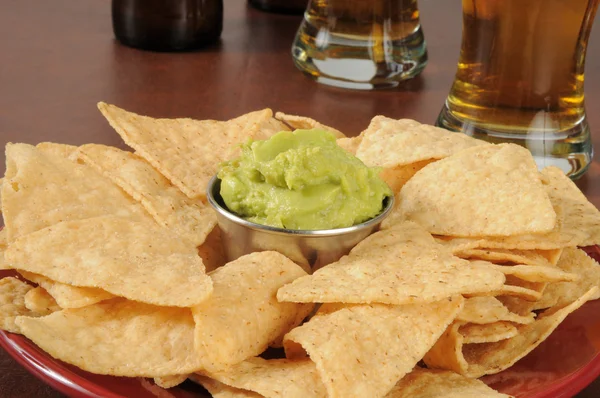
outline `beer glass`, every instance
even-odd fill
[[[419,13],[416,0],[311,0],[308,6],[292,47],[292,55],[295,65],[304,73],[322,83],[346,88],[363,89],[394,87],[404,80],[418,75],[426,65],[427,59],[426,45],[419,20]]]
[[[574,179],[584,173],[592,158],[592,148],[584,105],[584,66],[587,43],[599,0],[462,0],[463,12],[463,36],[458,68],[450,93],[438,118],[437,125],[455,131],[459,131],[492,142],[512,142],[526,147],[533,153],[539,168],[555,164]]]

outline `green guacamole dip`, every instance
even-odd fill
[[[338,146],[333,135],[319,129],[308,130],[283,131],[264,141],[250,141],[242,146],[242,155],[238,158],[223,164],[217,176],[221,181],[221,197],[229,210],[252,222],[282,228],[300,230],[333,229],[356,225],[378,215],[382,210],[384,198],[392,195],[391,190],[378,175],[379,169],[366,167],[361,161]]]

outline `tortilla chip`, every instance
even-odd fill
[[[66,309],[41,318],[18,317],[16,323],[26,336],[42,349],[55,358],[76,366],[83,370],[98,374],[133,377],[155,377],[189,373],[200,370],[200,358],[194,350],[193,340],[195,323],[189,308],[159,307],[120,298],[116,298],[79,309]]]
[[[289,303],[279,303],[275,297],[277,289],[299,277],[307,274],[300,267],[279,253],[273,251],[254,253],[244,256],[217,269],[210,274],[214,287],[213,295],[201,304],[192,308],[192,312],[197,325],[195,332],[195,346],[204,370],[212,372],[219,371],[261,353],[274,341],[300,323],[312,309],[312,305],[301,305]]]
[[[548,284],[540,300],[534,304],[534,309],[541,309],[556,306],[563,306],[571,303],[594,286],[600,287],[600,264],[586,254],[583,250],[575,248],[565,248],[561,257],[557,265],[559,269],[581,276],[579,280],[574,282],[558,282]],[[592,296],[591,300],[600,298],[600,291],[597,296]]]
[[[325,397],[326,393],[324,385],[314,363],[309,359],[303,359],[294,361],[287,359],[278,359],[268,360],[258,357],[248,359],[221,372],[201,372],[207,376],[229,386],[244,390],[253,391],[267,398],[274,398],[283,397],[290,398]]]
[[[62,309],[58,305],[54,299],[46,290],[41,287],[37,287],[28,291],[25,295],[24,300],[24,304],[26,308],[32,312],[41,316],[44,316]]]
[[[356,151],[362,139],[361,135],[356,137],[350,137],[338,138],[336,141],[338,146],[350,153],[354,155],[356,154]]]
[[[398,380],[411,371],[417,363],[435,342],[461,309],[463,304],[462,296],[427,304],[396,306],[378,305],[358,305],[344,308],[329,314],[315,317],[303,325],[294,329],[285,336],[284,343],[287,357],[292,358],[303,355],[299,347],[306,351],[315,363],[327,390],[327,396],[332,398],[353,396],[364,397],[383,396],[391,390]]]
[[[383,169],[383,170],[380,174],[380,176],[390,187],[395,194],[397,194],[407,181],[415,175],[417,171],[421,169],[431,162],[431,160],[426,160],[418,162],[405,165],[401,165],[390,168]]]
[[[495,391],[479,380],[465,377],[456,373],[448,371],[417,368],[399,381],[385,398],[433,398],[437,397],[450,398],[509,398],[509,396]]]
[[[276,112],[275,118],[289,126],[292,130],[299,129],[318,129],[326,131],[331,133],[337,138],[344,138],[347,136],[340,131],[332,127],[323,124],[313,119],[306,117],[293,115],[289,115],[282,112]]]
[[[55,300],[59,307],[64,308],[81,308],[105,300],[116,297],[104,290],[90,287],[78,287],[54,281],[41,275],[25,271],[19,270],[19,273],[26,279],[40,286],[46,290],[51,297]]]
[[[72,154],[76,151],[78,147],[73,145],[64,144],[49,142],[43,142],[36,145],[37,149],[45,153],[49,153],[67,159],[69,159]]]
[[[77,164],[56,154],[48,153],[26,144],[8,144],[6,148],[7,166],[5,182],[2,186],[2,208],[7,236],[9,242],[19,237],[67,220],[77,220],[106,215],[114,215],[154,223],[144,209],[136,203],[110,181],[87,166]]]
[[[21,315],[36,315],[29,310],[25,305],[25,297],[28,292],[34,288],[32,286],[13,277],[5,277],[0,280],[0,329],[12,333],[22,333],[20,327],[15,323],[15,319]]]
[[[467,376],[472,377],[480,377],[486,374],[494,374],[506,369],[525,356],[546,339],[567,316],[589,300],[598,295],[598,287],[594,287],[572,303],[566,306],[554,307],[538,316],[533,324],[519,326],[519,334],[512,338],[494,343],[474,344],[465,345],[463,349],[464,356],[469,365]]]
[[[221,383],[217,381],[201,375],[197,374],[193,374],[189,376],[191,380],[201,385],[210,393],[213,398],[263,398],[261,395],[253,392],[234,388]]]
[[[543,234],[529,234],[504,237],[476,237],[469,239],[464,238],[448,244],[456,249],[476,248],[520,249],[525,250],[539,249],[548,251],[548,258],[551,263],[556,264],[562,248],[589,245],[597,241],[600,234],[600,217],[597,209],[591,204],[587,200],[579,190],[561,170],[555,167],[546,167],[540,174],[543,185],[557,214],[557,223],[551,232]]]
[[[571,233],[583,233],[584,235],[581,240],[576,242],[576,246],[583,246],[600,245],[600,212],[585,196],[568,176],[566,176],[562,170],[553,166],[541,170],[542,180],[548,189],[551,200],[558,202],[567,211],[565,222],[563,226],[563,233],[567,230]]]
[[[518,330],[516,326],[508,322],[502,321],[486,324],[465,324],[459,327],[458,331],[463,337],[464,344],[473,343],[486,343],[495,342],[513,337],[518,334]]]
[[[333,302],[354,303],[372,303],[401,304],[436,301],[458,294],[472,294],[496,291],[504,286],[505,277],[501,272],[488,268],[470,266],[469,262],[453,256],[443,247],[435,243],[432,237],[418,225],[413,223],[403,223],[394,228],[376,233],[365,239],[352,249],[349,255],[317,271],[313,275],[302,277],[278,290],[277,296],[280,301],[329,303]]]
[[[170,229],[184,238],[189,240],[196,246],[200,246],[216,224],[216,216],[212,208],[197,200],[191,200],[149,164],[143,159],[132,153],[115,148],[96,144],[90,144],[80,147],[76,156],[119,186],[143,206],[158,224]]]
[[[145,159],[191,199],[205,198],[208,181],[216,174],[220,163],[235,157],[239,152],[238,145],[249,139],[265,139],[281,130],[272,126],[272,111],[269,109],[253,112],[225,122],[211,120],[175,119],[156,119],[126,111],[115,106],[100,102],[97,106],[110,124],[122,138],[126,144],[135,149],[136,153]]]
[[[458,314],[456,320],[464,323],[483,324],[489,324],[501,321],[507,321],[522,324],[528,324],[534,322],[535,314],[531,311],[525,315],[520,315],[512,312],[495,297],[473,297],[465,299],[464,309]]]
[[[457,321],[449,325],[441,336],[423,358],[424,363],[430,368],[449,370],[463,375],[467,374],[469,366],[464,357],[462,352],[463,344],[463,337],[459,332],[459,328],[463,325]]]
[[[477,378],[487,374],[494,374],[506,369],[528,354],[549,336],[554,330],[567,316],[593,297],[598,294],[598,287],[594,287],[572,303],[566,306],[554,307],[538,316],[535,322],[530,324],[517,326],[518,334],[511,338],[492,343],[470,344],[465,344],[461,334],[459,333],[460,323],[455,323],[448,328],[442,337],[438,340],[433,348],[425,355],[424,360],[428,367],[451,370],[469,377]]]
[[[534,159],[528,150],[515,144],[502,144],[478,146],[464,150],[450,157],[427,165],[404,185],[397,198],[396,217],[417,222],[432,234],[460,237],[503,236],[532,233],[539,234],[552,231],[556,223],[556,214],[541,181]]]
[[[491,268],[501,272],[508,276],[529,282],[549,282],[572,281],[578,281],[581,277],[575,273],[567,272],[553,266],[517,265],[503,265],[493,264],[486,261],[472,260],[471,263],[472,266],[481,266]]]
[[[156,377],[153,380],[155,384],[162,388],[167,389],[174,387],[186,381],[189,375],[187,374],[183,374],[181,375],[176,375]]]
[[[447,157],[464,149],[482,145],[489,146],[490,144],[463,134],[459,134],[440,128],[429,125],[422,124],[413,120],[407,119],[394,120],[383,116],[375,116],[367,129],[361,134],[363,138],[356,152],[357,157],[367,165],[389,168],[401,165],[407,165],[425,160],[440,159]]]
[[[488,261],[494,263],[504,264],[506,263],[530,265],[551,266],[553,265],[549,259],[554,257],[554,251],[528,250],[485,249],[480,248],[472,248],[468,249],[452,251],[457,257],[468,259],[479,259]]]
[[[159,226],[111,216],[73,221],[66,221],[19,238],[12,243],[5,252],[5,258],[8,263],[20,269],[42,275],[55,281],[76,286],[100,288],[118,296],[156,305],[187,307],[201,303],[212,293],[211,279],[205,274],[202,262],[194,246],[174,235],[168,230]]]

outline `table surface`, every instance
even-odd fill
[[[422,74],[396,90],[372,92],[350,91],[322,86],[310,80],[295,69],[290,56],[290,46],[301,17],[265,13],[249,8],[244,0],[225,0],[225,18],[222,39],[217,45],[191,53],[156,53],[140,51],[122,46],[113,38],[109,0],[82,1],[74,0],[0,0],[0,146],[10,142],[36,143],[46,141],[80,144],[92,142],[124,147],[120,139],[96,109],[97,101],[105,101],[139,113],[159,117],[181,117],[227,119],[246,112],[267,107],[288,113],[308,116],[335,127],[349,135],[355,135],[365,128],[373,116],[380,114],[395,118],[412,118],[425,123],[433,123],[449,90],[454,74],[460,46],[461,26],[461,0],[421,0],[419,4],[429,52],[429,63]],[[4,398],[63,397],[29,374],[0,349],[0,395]],[[600,28],[596,27],[590,38],[586,68],[586,99],[589,121],[594,141],[600,143],[600,90]],[[600,208],[600,149],[588,172],[577,184],[596,206]],[[600,395],[600,378],[577,397],[595,397]],[[4,153],[0,157],[0,173],[4,171]]]

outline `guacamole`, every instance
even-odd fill
[[[250,141],[242,146],[242,155],[238,158],[223,164],[217,176],[221,181],[221,195],[227,209],[252,222],[286,229],[305,230],[332,229],[352,226],[377,216],[382,210],[384,198],[392,195],[391,190],[378,175],[380,169],[367,167],[358,159],[338,146],[334,135],[321,130],[314,129],[279,132],[266,141]]]

